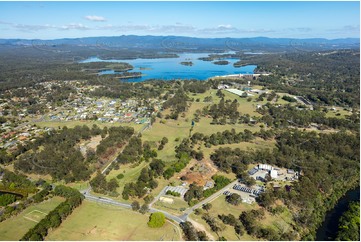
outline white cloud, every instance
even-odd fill
[[[106,20],[104,17],[100,16],[93,15],[92,15],[85,16],[86,19],[91,21],[100,22],[105,22]]]
[[[220,24],[222,25],[218,25],[217,28],[220,29],[232,29],[233,28],[232,25],[228,24],[226,25]]]
[[[59,28],[59,29],[64,30],[89,30],[90,28],[80,23],[73,23],[65,25],[64,25]]]

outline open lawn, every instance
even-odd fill
[[[337,107],[336,110],[329,110],[326,114],[325,116],[328,117],[345,118],[345,115],[351,115],[352,113],[348,111],[341,108],[342,107]]]
[[[270,148],[268,149],[273,149],[275,146],[276,142],[273,140],[264,140],[260,138],[257,138],[251,142],[242,142],[233,144],[229,144],[213,146],[209,148],[205,147],[202,143],[201,150],[203,151],[205,158],[209,158],[212,153],[216,150],[222,147],[223,148],[228,147],[232,149],[238,148],[242,150],[248,150],[265,149]]]
[[[156,123],[153,124],[151,129],[147,130],[142,133],[142,138],[143,142],[146,141],[153,141],[158,142],[164,137],[168,137],[168,142],[161,151],[157,151],[159,156],[157,158],[161,159],[166,162],[173,161],[175,160],[175,152],[174,147],[180,143],[182,139],[188,137],[191,125],[191,121],[187,122],[183,121],[167,120],[166,119],[165,124],[159,122],[161,119],[157,119]],[[179,141],[175,141],[176,137],[180,139]]]
[[[209,214],[214,217],[218,217],[218,214],[227,214],[232,213],[237,219],[242,211],[247,211],[253,209],[257,209],[258,205],[255,204],[251,205],[243,203],[237,206],[231,205],[225,201],[225,197],[226,196],[222,195],[210,203],[213,207],[209,210]],[[226,225],[225,230],[219,233],[220,236],[224,236],[227,240],[231,240],[235,241],[239,240],[246,241],[253,240],[257,240],[247,234],[241,236],[237,236],[232,226]],[[204,219],[203,220],[201,215],[190,214],[191,219],[201,224],[216,238],[218,238],[217,234],[211,231],[210,226],[206,223]]]
[[[165,197],[173,199],[173,203],[171,204],[159,201],[158,201],[152,205],[154,206],[152,207],[163,210],[175,215],[182,215],[183,213],[182,208],[186,209],[187,208],[189,207],[187,203],[182,198],[170,196],[162,196]]]
[[[108,205],[102,205],[94,202],[84,201],[82,205],[75,210],[60,226],[60,227],[49,233],[46,240],[114,240],[128,241],[133,240],[181,240],[179,227],[168,222],[161,228],[149,228],[147,224],[149,218],[149,214],[143,215],[137,212]]]
[[[51,211],[58,205],[66,199],[59,197],[54,197],[37,205],[32,205],[19,214],[0,223],[0,240],[8,240],[13,241],[20,240],[25,233],[31,228],[33,227]]]
[[[144,162],[143,162],[136,166],[134,165],[136,164],[131,164],[121,165],[119,170],[112,169],[108,175],[107,174],[106,178],[108,181],[113,178],[116,178],[117,182],[118,182],[119,186],[116,191],[121,195],[117,198],[117,200],[124,201],[124,199],[122,199],[122,194],[124,187],[125,183],[136,182],[139,176],[142,169],[148,166],[148,163]],[[121,179],[117,179],[116,176],[120,174],[122,174],[125,176]]]
[[[228,130],[235,129],[236,132],[244,131],[246,129],[251,130],[249,131],[255,132],[260,130],[260,128],[258,124],[254,125],[242,124],[235,123],[237,124],[235,124],[215,125],[211,124],[213,118],[201,117],[200,121],[195,123],[194,129],[193,129],[192,133],[198,132],[202,133],[206,135],[210,135],[214,133],[221,132]]]

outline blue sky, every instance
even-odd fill
[[[21,38],[32,39],[37,38],[46,39],[84,37],[95,36],[113,36],[134,34],[139,35],[173,35],[203,37],[254,37],[258,36],[273,37],[312,38],[333,38],[360,37],[360,2],[353,2],[0,2],[0,38]]]

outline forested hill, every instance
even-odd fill
[[[214,50],[232,50],[236,51],[245,50],[282,51],[295,49],[296,50],[319,50],[342,49],[346,48],[359,49],[360,42],[359,38],[328,39],[318,38],[303,39],[285,38],[270,38],[264,37],[242,38],[199,38],[179,36],[150,36],[122,35],[123,36],[100,37],[68,38],[49,40],[29,39],[0,39],[0,45],[52,45],[89,46],[94,46],[108,48],[132,48],[165,49],[171,51],[187,51]]]

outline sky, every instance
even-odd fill
[[[139,35],[157,35],[165,36],[169,35],[216,38],[221,37],[256,37],[260,36],[278,38],[326,38],[331,39],[353,37],[360,38],[360,5],[359,1],[349,2],[6,2],[0,1],[0,38],[48,39],[102,36]]]

